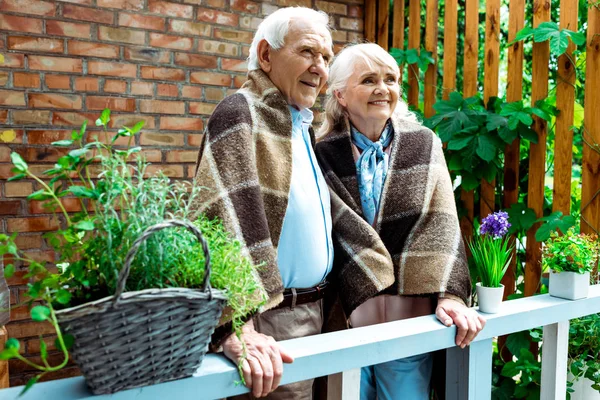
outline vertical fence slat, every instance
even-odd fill
[[[404,33],[405,27],[405,0],[394,0],[393,5],[393,20],[392,43],[392,47],[400,49],[404,49],[405,31]],[[400,82],[403,82],[403,66],[400,66]]]
[[[473,342],[464,349],[457,347],[448,348],[446,359],[446,391],[445,395],[446,400],[487,400],[491,399],[492,386],[492,338]]]
[[[457,40],[458,36],[457,23],[457,7],[458,3],[457,0],[445,0],[445,7],[444,33],[443,72],[443,99],[447,100],[449,96],[449,93],[456,90],[456,76],[457,54]]]
[[[582,200],[581,231],[585,233],[600,232],[600,174],[600,119],[599,115],[600,105],[600,52],[600,10],[595,6],[591,6],[588,12],[588,25],[586,51],[586,84],[584,114],[584,137],[586,141],[583,151],[582,182]],[[595,145],[595,149],[589,147]]]
[[[438,27],[439,23],[438,18],[438,0],[427,0],[426,7],[426,22],[425,45],[425,50],[432,52],[432,56],[435,61],[434,63],[429,65],[425,73],[424,96],[424,114],[427,119],[435,114],[433,107],[436,100],[437,78],[437,55],[438,33]]]
[[[376,41],[376,24],[377,18],[376,1],[372,0],[365,2],[365,6],[364,27],[364,34],[367,41],[375,43]]]
[[[421,26],[420,15],[421,9],[420,0],[409,0],[409,30],[408,49],[419,49],[420,45],[420,30]],[[418,67],[415,63],[408,66],[408,82],[409,86],[408,97],[408,103],[414,106],[418,106],[419,97],[418,76]]]
[[[360,385],[361,369],[357,368],[328,376],[327,393],[327,400],[360,400]]]
[[[499,43],[500,27],[500,0],[486,0],[486,22],[484,52],[484,102],[487,104],[490,97],[498,96],[498,91],[500,51]],[[490,182],[484,179],[481,180],[480,203],[480,216],[483,218],[495,210],[495,178]]]
[[[567,53],[559,57],[558,68],[556,104],[561,113],[556,117],[555,137],[553,199],[553,211],[559,210],[565,215],[570,214],[572,165],[573,126],[574,114],[575,90],[574,85],[576,76],[575,65],[570,61],[574,59],[572,53],[576,46],[570,41]],[[560,27],[576,31],[578,27],[578,0],[560,0]]]
[[[569,336],[569,320],[547,325],[543,327],[543,347],[540,395],[541,399],[565,400],[566,396],[567,387],[566,383],[567,379],[567,367]]]
[[[379,0],[378,8],[377,29],[377,42],[380,46],[386,50],[388,50],[389,21],[389,0]]]
[[[479,20],[479,0],[466,0],[465,19],[464,55],[463,78],[463,95],[465,98],[475,96],[478,91],[477,87],[478,69],[478,54],[479,38],[478,34]],[[468,239],[472,237],[474,212],[474,195],[473,191],[466,192],[461,189],[461,200],[466,211],[467,215],[461,219],[461,228],[463,236]]]
[[[542,216],[544,197],[544,188],[547,126],[546,122],[535,115],[533,127],[538,136],[538,144],[531,143],[530,148],[529,176],[528,187],[528,207],[534,210],[538,218]],[[549,42],[533,43],[532,73],[532,104],[538,100],[546,98],[548,93],[549,57]],[[541,243],[536,241],[535,234],[538,223],[527,232],[525,279],[524,295],[529,296],[538,291],[541,274]],[[550,20],[550,0],[534,0],[533,26],[537,27],[540,23]]]

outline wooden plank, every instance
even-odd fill
[[[520,140],[516,138],[513,142],[505,147],[504,166],[504,185],[503,208],[506,209],[510,208],[512,204],[517,203],[519,199],[519,172],[520,150]],[[508,48],[507,81],[507,89],[506,96],[507,102],[512,102],[522,100],[523,50],[522,42],[517,42]],[[524,27],[525,4],[525,0],[510,0],[509,7],[509,23],[508,40],[511,41],[516,37],[516,33]],[[516,248],[513,252],[513,258],[509,267],[502,281],[505,286],[504,299],[515,292],[516,287]],[[514,236],[511,240],[511,245],[516,245]]]
[[[394,0],[393,5],[393,20],[392,43],[392,48],[404,49],[405,31],[405,0]],[[404,69],[404,65],[400,65],[400,82],[403,82]]]
[[[546,153],[547,123],[535,115],[533,127],[538,136],[538,144],[532,143],[530,147],[529,177],[528,186],[528,207],[533,209],[538,218],[542,216],[544,196],[545,162]],[[532,104],[538,100],[546,98],[548,94],[549,56],[549,42],[533,43],[532,76]],[[530,296],[538,291],[541,275],[541,243],[536,241],[535,234],[539,224],[535,224],[527,233],[524,296]],[[533,19],[533,26],[537,27],[540,23],[550,20],[550,0],[534,0],[533,8],[534,12]]]
[[[458,0],[446,0],[445,3],[444,32],[443,75],[443,99],[446,100],[449,98],[449,93],[456,90],[456,76],[457,54],[457,39],[458,35],[457,24],[458,13],[457,12]]]
[[[389,0],[379,0],[378,8],[377,29],[377,43],[383,48],[387,51],[388,49],[389,23]]]
[[[595,144],[597,148],[593,149],[588,145],[584,145],[583,152],[582,181],[582,196],[581,231],[585,233],[600,232],[600,226],[600,182],[600,157],[598,145],[600,141],[600,117],[598,111],[600,107],[600,63],[600,10],[596,7],[589,7],[588,12],[588,20],[586,54],[586,83],[584,112],[585,140],[591,145]]]
[[[426,18],[425,49],[431,52],[435,63],[429,65],[425,73],[424,94],[424,114],[426,118],[432,117],[435,113],[433,106],[436,101],[437,77],[437,56],[439,15],[438,8],[438,0],[427,0],[426,5]]]
[[[572,128],[574,117],[575,89],[574,85],[576,77],[575,65],[570,61],[575,59],[572,53],[576,47],[569,39],[569,46],[566,53],[558,58],[558,72],[556,98],[556,105],[560,112],[556,119],[555,136],[553,198],[553,211],[560,211],[565,215],[570,214],[571,198],[572,156],[573,132]],[[560,0],[560,27],[576,31],[578,27],[578,0]]]
[[[6,359],[0,362],[0,389],[9,388],[9,363]],[[0,349],[4,349],[5,344],[8,339],[8,333],[4,325],[0,330]]]
[[[420,49],[420,32],[421,26],[420,13],[421,11],[420,0],[409,0],[409,30],[408,49]],[[417,64],[410,64],[408,67],[408,82],[409,86],[408,95],[408,103],[414,106],[418,106],[419,98],[419,88],[418,84],[419,72]]]
[[[464,349],[457,347],[447,349],[446,364],[446,400],[482,400],[491,399],[492,383],[492,338],[474,342]]]
[[[327,400],[356,400],[360,399],[360,387],[361,369],[357,368],[328,376],[327,395]]]
[[[375,43],[376,41],[376,30],[377,12],[376,8],[377,4],[375,0],[365,1],[365,5],[364,30],[364,34],[367,41]]]
[[[567,385],[567,365],[569,338],[569,320],[560,322],[543,327],[543,345],[540,399],[547,399],[564,400],[566,397]]]

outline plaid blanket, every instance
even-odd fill
[[[331,133],[322,138],[316,145],[317,156],[329,185],[332,199],[334,258],[333,276],[338,285],[341,302],[347,315],[366,300],[381,293],[403,295],[451,294],[460,297],[467,305],[471,290],[469,272],[458,220],[451,182],[443,154],[440,140],[428,129],[415,123],[393,119],[394,134],[387,177],[383,189],[379,212],[373,227],[364,219],[357,182],[355,162],[352,153],[349,121],[345,119],[336,125]]]
[[[230,232],[242,243],[245,254],[250,256],[256,265],[262,265],[257,272],[261,284],[269,299],[263,311],[276,306],[283,298],[283,286],[277,263],[277,248],[287,207],[292,172],[291,115],[286,100],[264,72],[258,70],[249,72],[247,81],[238,92],[224,99],[217,107],[209,119],[199,154],[196,175],[196,182],[209,190],[202,190],[195,206],[197,212],[204,213],[209,217],[219,217]]]

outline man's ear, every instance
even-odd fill
[[[269,73],[272,68],[272,62],[271,58],[272,54],[272,48],[268,42],[264,38],[258,43],[257,50],[257,54],[258,62],[260,67],[265,73]]]
[[[336,99],[341,106],[345,108],[346,106],[347,108],[347,102],[344,97],[344,93],[338,90],[336,90],[333,92]]]

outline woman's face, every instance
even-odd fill
[[[396,106],[399,96],[398,73],[388,66],[382,66],[373,62],[370,68],[362,59],[355,63],[353,75],[349,78],[345,89],[335,93],[337,99],[341,106],[347,110],[351,121],[359,130],[365,129],[372,124],[382,124],[390,118]]]

